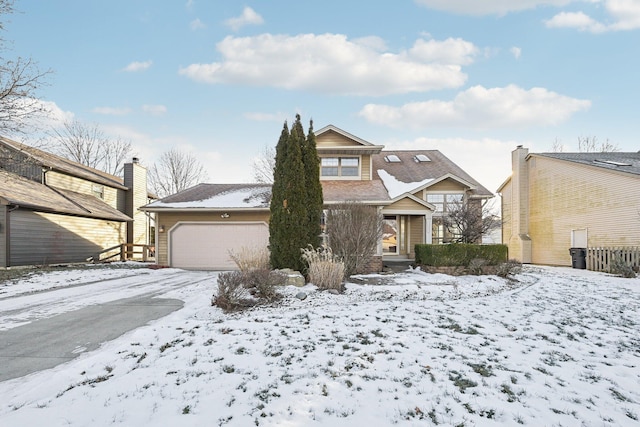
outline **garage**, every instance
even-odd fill
[[[238,269],[229,256],[229,251],[239,251],[242,247],[257,248],[267,248],[269,239],[269,231],[267,222],[179,222],[169,230],[169,264],[173,267],[189,269],[216,270],[231,270]]]

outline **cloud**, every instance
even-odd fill
[[[522,54],[521,48],[517,47],[512,47],[511,46],[510,51],[516,59],[519,59],[521,56],[521,52]]]
[[[264,23],[263,18],[250,7],[245,7],[242,13],[239,17],[231,18],[225,21],[225,24],[230,27],[234,31],[238,31],[242,27],[246,25],[259,25]]]
[[[167,111],[167,107],[164,105],[148,105],[146,104],[141,107],[143,111],[152,115],[156,115],[156,116],[165,114]]]
[[[293,90],[298,88],[327,94],[379,96],[459,87],[465,83],[467,76],[461,70],[461,66],[470,64],[480,50],[471,43],[458,38],[441,41],[418,39],[410,49],[396,53],[380,50],[384,45],[378,40],[370,38],[351,40],[340,34],[304,34],[295,36],[263,34],[258,36],[238,38],[230,36],[218,43],[217,48],[223,57],[223,61],[206,64],[192,64],[179,70],[180,74],[197,81],[214,84],[229,84],[276,87]]]
[[[131,109],[127,107],[96,107],[92,109],[92,112],[99,114],[106,115],[122,116],[131,113]]]
[[[376,104],[368,104],[359,112],[360,116],[373,123],[398,128],[406,127],[415,128],[438,127],[497,128],[555,125],[568,119],[573,113],[590,108],[591,102],[564,96],[543,88],[534,88],[526,90],[514,85],[488,89],[481,86],[474,86],[458,94],[453,101],[432,100],[423,102],[408,103],[400,107]]]
[[[429,8],[465,15],[504,15],[508,13],[513,12],[536,8],[540,6],[553,6],[562,7],[577,0],[414,0],[417,4],[425,6]]]
[[[206,28],[206,25],[198,18],[197,18],[190,22],[189,26],[191,30],[195,31]]]
[[[129,64],[124,68],[123,67],[122,71],[129,72],[134,72],[143,71],[147,69],[152,66],[152,62],[150,59],[149,61],[141,62],[135,61]]]
[[[611,18],[610,22],[606,23],[601,22],[594,19],[582,11],[576,12],[560,12],[550,19],[545,21],[547,28],[570,28],[593,33],[602,33],[612,31],[626,31],[640,28],[640,2],[636,0],[606,0],[604,9]]]

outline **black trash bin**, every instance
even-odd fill
[[[586,248],[570,248],[569,251],[572,258],[572,268],[579,269],[586,269]]]

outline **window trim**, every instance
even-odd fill
[[[362,169],[362,156],[328,156],[330,155],[320,157],[320,180],[357,180],[361,179]],[[325,159],[337,159],[338,163],[337,167],[338,171],[338,175],[324,175],[322,161]],[[352,175],[343,175],[342,172],[343,167],[342,162],[343,159],[353,159],[357,160],[357,166],[344,166],[345,169],[356,170],[357,167],[357,172]],[[329,168],[335,168],[335,166],[326,166]]]

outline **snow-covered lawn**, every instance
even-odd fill
[[[411,271],[391,276],[366,277],[366,281],[385,281],[380,285],[348,284],[345,294],[322,293],[310,285],[302,289],[309,294],[304,301],[294,297],[300,288],[284,288],[285,297],[280,303],[228,315],[209,305],[216,278],[161,295],[185,300],[184,308],[56,368],[0,384],[0,426],[92,426],[115,425],[138,426],[296,426],[479,425],[580,426],[628,426],[640,424],[640,279],[621,279],[604,274],[561,268],[526,267],[514,283],[492,276],[455,277]]]

